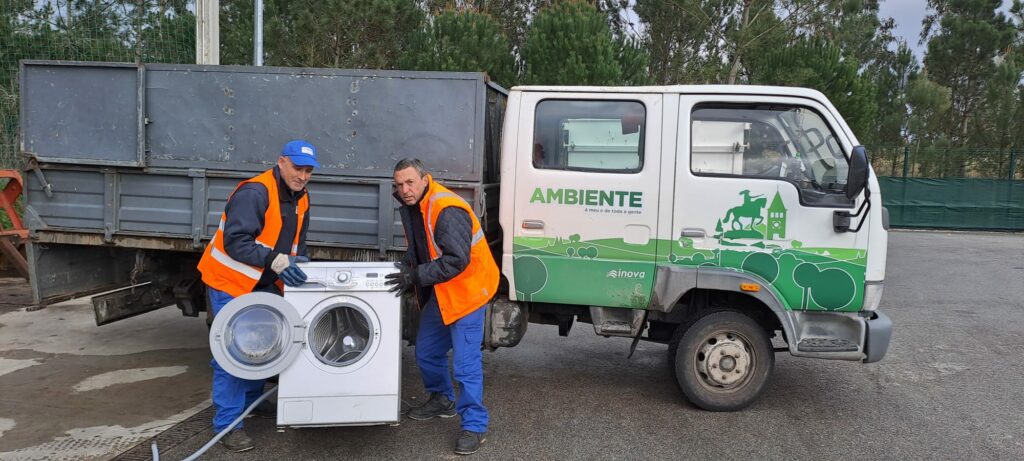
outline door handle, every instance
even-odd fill
[[[537,220],[524,220],[522,223],[522,229],[538,230],[544,228],[544,222]]]
[[[706,232],[704,229],[696,228],[684,228],[681,233],[681,237],[694,238],[706,238]]]

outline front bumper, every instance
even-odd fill
[[[893,325],[891,319],[882,312],[875,310],[872,317],[865,321],[866,327],[864,345],[864,351],[865,357],[862,363],[872,363],[881,360],[887,352],[892,334]]]

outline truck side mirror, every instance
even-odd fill
[[[851,153],[850,164],[846,189],[846,197],[851,200],[858,196],[867,186],[869,175],[868,159],[864,146],[855,146]]]
[[[870,190],[865,191],[869,178],[869,170],[866,149],[862,146],[855,146],[851,152],[850,165],[846,187],[846,197],[852,201],[864,190],[865,194],[865,199],[856,213],[852,213],[844,211],[834,211],[833,221],[834,231],[838,233],[847,232],[859,232],[866,220],[867,214],[871,207]],[[851,230],[851,218],[861,218],[856,228]]]

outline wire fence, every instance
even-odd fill
[[[0,0],[0,168],[18,166],[19,87],[19,60],[30,59],[96,61],[146,63],[195,63],[195,0]],[[1013,148],[992,148],[909,145],[868,149],[874,168],[878,176],[921,178],[959,178],[1024,179],[1024,146]],[[230,42],[235,35],[222,28],[222,38]]]
[[[195,0],[0,0],[0,167],[13,167],[19,164],[17,137],[19,122],[19,61],[28,59],[94,61],[144,63],[195,63]]]
[[[942,146],[915,146],[888,147],[869,149],[873,170],[880,176],[920,178],[970,178],[993,179],[1024,179],[1024,149],[1011,147],[1003,148],[958,147]]]

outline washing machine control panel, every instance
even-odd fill
[[[307,274],[308,280],[300,287],[288,287],[286,291],[385,291],[391,288],[385,284],[387,275],[398,271],[391,262],[374,263],[358,262],[347,263],[343,262],[309,262],[298,265]]]
[[[331,288],[339,289],[365,291],[377,291],[386,290],[389,288],[385,283],[385,275],[396,271],[393,269],[385,270],[356,268],[354,269],[336,269],[329,277]]]

